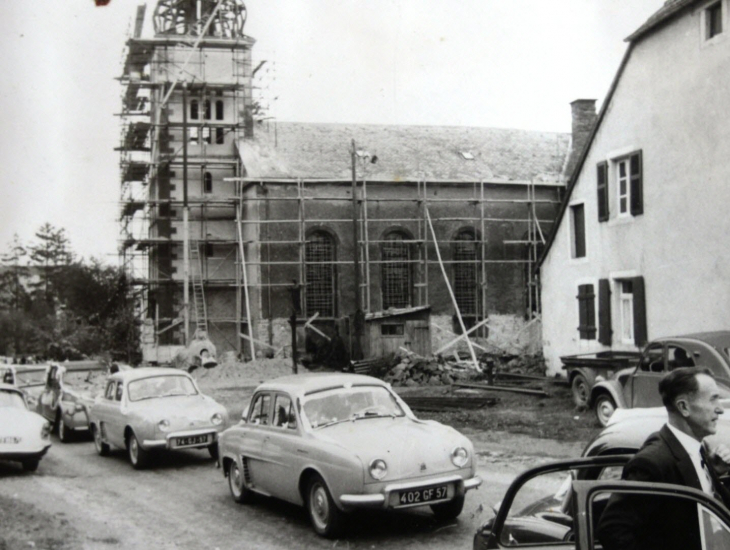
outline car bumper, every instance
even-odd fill
[[[33,460],[40,460],[47,452],[51,446],[50,443],[38,450],[37,449],[29,450],[19,450],[21,449],[10,451],[0,451],[0,460],[16,461]]]
[[[218,436],[218,432],[216,428],[209,427],[200,429],[181,432],[173,432],[165,435],[164,439],[145,439],[142,443],[143,448],[150,449],[173,449],[196,448],[205,448],[217,442]],[[179,444],[180,439],[198,438],[196,437],[207,436],[207,441],[197,443]]]
[[[459,476],[452,475],[417,481],[387,484],[380,492],[371,494],[342,494],[339,499],[343,507],[348,508],[404,508],[434,504],[451,500],[457,496],[464,495],[466,491],[479,487],[483,480],[478,476],[465,479]],[[454,489],[449,491],[447,498],[411,504],[402,505],[398,503],[398,494],[402,491],[416,490],[441,485],[446,485]]]

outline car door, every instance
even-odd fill
[[[665,347],[664,343],[652,343],[646,349],[629,383],[631,384],[630,397],[627,402],[631,408],[642,407],[652,407],[661,406],[662,402],[658,390],[659,382],[667,371],[666,366]]]
[[[266,390],[255,394],[250,405],[245,434],[242,440],[240,451],[242,459],[246,461],[250,482],[253,488],[269,494],[271,482],[267,475],[267,470],[263,454],[263,440],[271,432],[271,424],[272,394]]]
[[[273,394],[273,415],[270,429],[263,435],[262,444],[262,460],[261,467],[270,494],[289,501],[298,501],[298,480],[302,462],[306,455],[301,444],[301,436],[300,427],[292,398],[288,394],[277,392]]]
[[[93,415],[98,422],[104,439],[108,442],[120,447],[124,447],[123,433],[119,434],[118,421],[119,402],[115,399],[116,397],[118,384],[116,380],[109,380],[105,388],[104,394],[96,400],[93,409]]]
[[[613,503],[612,499],[624,499],[622,503],[616,502],[620,509],[631,509],[631,500],[645,508],[649,505],[658,510],[657,526],[648,526],[675,543],[680,541],[683,548],[696,548],[702,550],[730,549],[730,513],[720,502],[700,490],[671,484],[619,481],[573,481],[571,488],[572,498],[575,504],[575,529],[577,550],[595,550],[610,547],[610,542],[601,538],[615,533],[615,528],[609,529],[613,524],[605,525],[603,532],[599,527],[607,503]],[[681,519],[672,521],[677,510]]]
[[[503,498],[495,517],[480,528],[474,538],[474,549],[528,548],[532,550],[540,549],[571,550],[578,548],[576,541],[577,525],[574,500],[571,489],[576,480],[610,479],[617,476],[625,463],[631,458],[626,455],[615,455],[571,460],[539,466],[521,474],[513,481]]]

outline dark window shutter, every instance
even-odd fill
[[[600,279],[598,287],[598,317],[599,321],[598,332],[598,339],[601,344],[609,346],[612,344],[611,306],[611,296],[609,279]]]
[[[609,218],[608,182],[608,165],[605,161],[597,164],[597,170],[598,219],[599,222],[607,221]]]
[[[643,170],[642,153],[643,152],[639,151],[632,154],[629,159],[630,169],[630,178],[631,200],[630,208],[632,216],[635,216],[643,214],[643,178],[642,174]]]
[[[574,258],[581,258],[586,256],[585,218],[584,209],[584,205],[582,204],[571,207],[573,215],[574,243]]]
[[[633,293],[634,319],[634,335],[635,343],[638,347],[642,347],[648,342],[647,321],[645,290],[644,277],[636,277],[632,279]]]
[[[595,296],[592,284],[586,285],[579,285],[578,289],[579,315],[579,334],[581,339],[595,339],[596,335],[595,316]]]

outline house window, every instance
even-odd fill
[[[207,127],[203,127],[205,128],[202,128],[202,135],[203,139],[206,143],[210,144],[212,143],[211,138],[211,128]]]
[[[216,128],[216,144],[223,144],[224,142],[225,131],[224,128]]]
[[[642,152],[638,151],[623,158],[619,159],[614,162],[615,175],[615,185],[618,213],[619,217],[635,216],[643,214],[643,179]]]
[[[706,39],[709,40],[723,32],[722,7],[722,2],[719,1],[706,8],[705,13]]]
[[[217,100],[215,104],[215,108],[216,120],[220,120],[219,121],[224,119],[224,104],[222,100]]]
[[[205,257],[210,258],[214,256],[214,248],[212,244],[210,243],[205,243],[204,246],[204,253]]]
[[[634,305],[633,280],[619,280],[617,283],[619,287],[619,308],[620,336],[622,343],[633,344],[635,340],[634,333]]]
[[[189,142],[194,143],[198,143],[199,141],[199,130],[197,127],[193,127],[188,129],[188,136]]]
[[[578,204],[571,206],[571,229],[572,233],[571,244],[571,254],[572,258],[582,258],[586,256],[585,218],[584,208],[584,204]]]
[[[405,332],[404,328],[404,324],[381,324],[381,336],[404,336]]]
[[[406,242],[407,236],[400,232],[392,232],[386,235],[381,247],[382,267],[382,309],[411,307],[412,303],[411,299],[413,286],[413,281],[411,265],[411,246]]]
[[[213,192],[213,189],[212,176],[210,172],[206,172],[204,173],[203,182],[203,192],[207,194]]]
[[[204,105],[204,115],[206,120],[210,120],[211,118],[211,104],[210,100],[205,100]]]
[[[475,234],[472,230],[463,230],[458,233],[455,240],[453,252],[454,292],[458,307],[463,317],[468,318],[473,322],[479,313],[479,277],[477,244]]]
[[[305,300],[306,314],[310,317],[318,312],[321,317],[335,317],[336,275],[335,263],[336,255],[335,243],[333,237],[326,232],[318,231],[308,236],[305,248]]]
[[[199,118],[199,102],[196,100],[192,100],[190,104],[190,118],[193,120],[198,120]]]
[[[594,287],[591,283],[584,285],[579,285],[578,290],[579,322],[578,331],[581,340],[595,340],[596,336],[595,296]]]

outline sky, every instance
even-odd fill
[[[658,0],[245,0],[248,14],[244,32],[257,40],[253,50],[254,65],[264,60],[256,93],[270,116],[282,121],[503,127],[545,131],[570,132],[570,102],[580,98],[603,99],[627,46],[624,40],[664,3]],[[15,232],[27,244],[45,221],[65,229],[75,253],[117,264],[119,203],[119,153],[114,149],[120,142],[120,82],[124,44],[132,29],[136,7],[142,0],[111,0],[107,6],[97,8],[93,0],[0,0],[0,225],[0,252],[6,251]],[[151,14],[156,1],[149,0],[143,36],[152,36]]]

